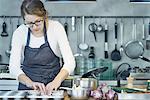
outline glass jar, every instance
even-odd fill
[[[85,73],[85,58],[81,56],[81,57],[76,58],[76,63],[75,74],[77,75],[81,75]]]
[[[89,58],[86,60],[86,64],[87,70],[89,70],[95,68],[95,60],[93,58]]]

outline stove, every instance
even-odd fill
[[[132,68],[130,75],[136,79],[137,80],[149,80],[150,78],[150,66],[145,66],[147,67],[142,68],[135,66],[136,67]]]
[[[142,68],[135,66],[136,67],[132,68],[132,72],[135,73],[150,73],[150,66],[145,66],[147,67]]]

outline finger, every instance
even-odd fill
[[[45,86],[42,82],[42,84],[40,84],[40,89],[42,93],[45,93],[46,89],[45,90]]]
[[[52,91],[48,91],[48,94],[46,94],[50,96],[52,93]]]
[[[56,91],[58,88],[59,87],[55,87],[54,90]]]
[[[53,88],[52,87],[48,87],[46,91],[47,91],[47,95],[51,95],[51,94],[53,90]]]
[[[44,93],[42,86],[42,84],[40,82],[38,85],[40,92]]]
[[[43,93],[46,94],[46,88],[44,84],[41,85]]]
[[[32,86],[34,90],[38,90],[37,89],[36,85],[33,84]]]

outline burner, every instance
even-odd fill
[[[149,66],[142,68],[136,66],[132,68],[132,72],[135,73],[150,73],[150,67]]]

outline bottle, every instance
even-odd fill
[[[95,58],[94,47],[92,47],[94,46],[90,47],[90,52],[88,56],[87,63],[87,69],[89,70],[95,67]]]
[[[88,56],[88,58],[93,58],[94,60],[95,56],[95,52],[94,54],[95,51],[93,46],[91,47],[90,48],[90,52]]]

